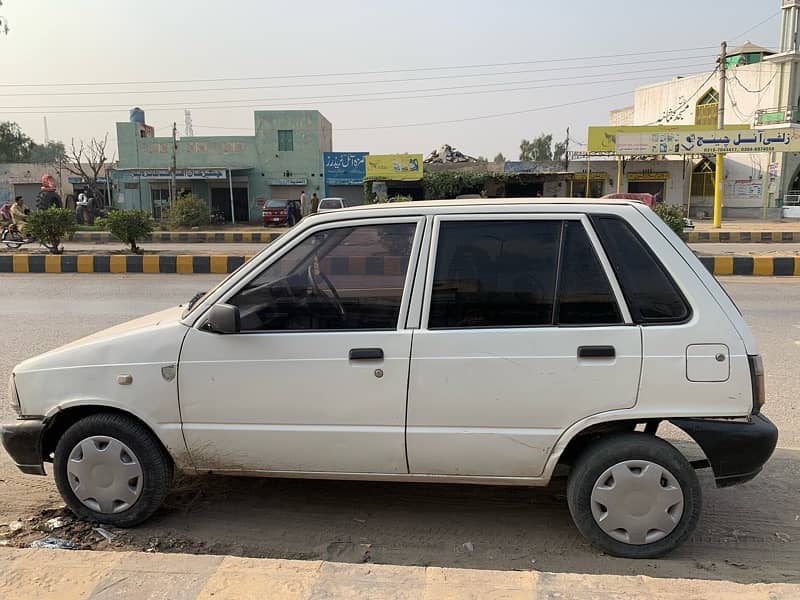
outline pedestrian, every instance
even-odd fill
[[[320,200],[316,192],[315,191],[312,195],[311,202],[311,212],[315,214],[316,213],[318,212],[319,204]]]
[[[300,196],[300,207],[302,216],[304,217],[308,215],[310,211],[309,210],[306,194],[303,189]]]

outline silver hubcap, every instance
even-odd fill
[[[67,463],[67,474],[72,491],[81,502],[93,511],[106,514],[120,513],[130,508],[138,499],[142,491],[143,479],[142,469],[138,459],[131,449],[117,439],[106,436],[94,436],[83,440],[76,445],[70,454]]]
[[[677,480],[667,469],[653,462],[637,460],[630,460],[616,464],[605,471],[597,480],[591,494],[591,509],[595,520],[603,531],[616,540],[627,544],[642,545],[658,541],[670,534],[680,522],[684,506],[683,492]]]

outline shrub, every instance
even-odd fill
[[[74,210],[60,208],[49,208],[45,210],[33,211],[26,222],[25,230],[26,234],[37,239],[53,254],[59,254],[63,252],[61,241],[74,233],[77,227]]]
[[[168,209],[166,218],[168,225],[172,228],[188,228],[207,225],[210,225],[210,216],[208,207],[205,201],[194,195],[187,195],[177,199],[172,206]]]
[[[137,244],[137,240],[141,240],[149,236],[155,227],[155,223],[149,213],[141,210],[116,210],[111,212],[102,220],[102,224],[110,231],[111,235],[129,246],[131,251],[140,255],[143,251]]]
[[[684,215],[681,207],[673,205],[668,205],[664,203],[660,203],[655,205],[653,209],[666,224],[669,227],[679,235],[682,235],[684,230]]]

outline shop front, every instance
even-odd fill
[[[344,198],[346,206],[364,203],[363,183],[366,177],[366,159],[368,152],[323,152],[324,182],[324,196]]]
[[[377,194],[379,201],[400,196],[409,197],[415,200],[421,200],[425,198],[424,186],[422,182],[423,174],[423,154],[404,154],[372,155],[366,155],[366,179],[373,182],[373,191],[379,190]]]
[[[653,195],[657,201],[663,201],[666,197],[666,185],[670,177],[670,173],[665,171],[644,171],[640,172],[631,172],[627,173],[628,189],[628,193],[647,193]]]
[[[570,196],[574,198],[601,198],[606,192],[606,183],[609,179],[609,174],[604,171],[585,171],[581,172],[575,172],[570,183],[571,188]],[[587,195],[587,185],[589,189],[589,193]]]

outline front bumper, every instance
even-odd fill
[[[702,419],[670,419],[671,423],[684,431],[700,446],[707,458],[713,471],[717,487],[726,487],[746,482],[754,478],[762,470],[763,466],[771,456],[777,444],[778,431],[774,424],[765,416],[758,414],[752,416],[749,422]]]
[[[28,474],[45,475],[42,452],[42,435],[45,425],[42,420],[34,419],[21,419],[13,423],[0,426],[0,434],[4,448],[21,471]]]

